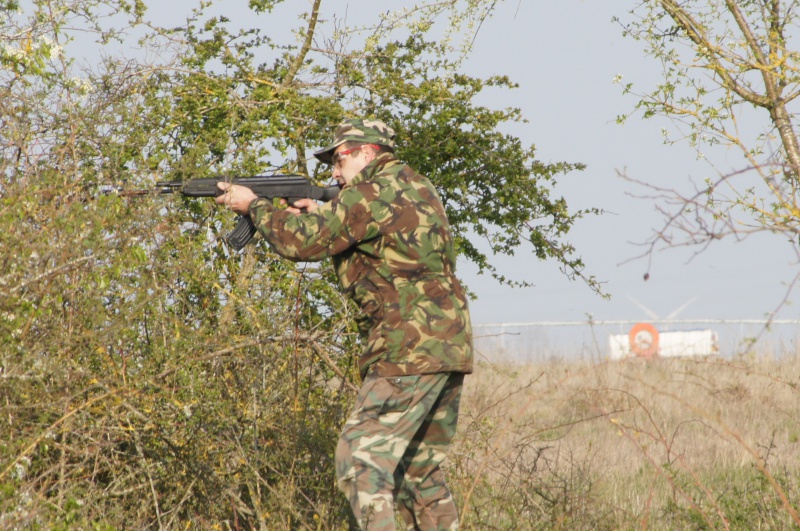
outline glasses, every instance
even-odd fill
[[[353,153],[359,151],[365,147],[370,147],[377,150],[379,146],[372,144],[364,144],[348,150],[341,151],[337,153],[332,156],[332,160],[334,167],[340,167],[342,160],[344,157]]]

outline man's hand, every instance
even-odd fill
[[[222,195],[215,198],[217,204],[226,206],[238,214],[245,215],[249,214],[249,206],[258,197],[249,188],[242,186],[224,182],[218,182],[216,187],[226,192]],[[312,199],[300,199],[292,205],[286,207],[288,211],[296,215],[305,212],[312,212],[319,207],[318,203]],[[281,199],[281,203],[286,204],[285,200]]]
[[[291,205],[287,207],[287,211],[288,211],[296,215],[301,213],[312,212],[316,210],[320,206],[315,200],[306,198],[304,199],[300,199],[296,201]]]
[[[245,215],[249,214],[249,206],[257,197],[253,191],[246,187],[218,181],[217,186],[220,190],[227,192],[215,198],[217,204],[226,206],[238,214]]]

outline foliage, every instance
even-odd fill
[[[717,489],[717,498],[711,502],[707,500],[703,492],[698,489],[693,494],[698,505],[684,505],[671,500],[667,503],[661,518],[665,525],[676,528],[713,529],[721,525],[733,529],[753,528],[759,525],[766,528],[785,529],[795,527],[790,515],[784,511],[782,502],[773,487],[759,471],[753,468],[747,468],[718,475],[713,481]],[[785,470],[776,475],[780,489],[796,500],[798,487],[796,474]],[[714,514],[717,518],[709,518],[710,514]]]
[[[349,305],[337,290],[328,263],[298,266],[276,258],[262,242],[234,255],[219,238],[234,222],[211,203],[130,193],[160,180],[279,171],[303,173],[324,181],[325,169],[309,162],[308,151],[328,140],[332,126],[344,117],[361,114],[383,117],[405,138],[401,154],[435,179],[447,204],[462,254],[493,272],[489,259],[468,239],[471,232],[487,237],[500,253],[531,251],[539,258],[554,258],[570,276],[582,276],[583,265],[565,238],[574,221],[588,212],[570,212],[562,199],[551,199],[556,176],[581,165],[540,163],[516,138],[500,133],[503,123],[521,119],[517,110],[496,111],[473,104],[483,88],[512,89],[507,78],[473,79],[458,73],[459,61],[494,2],[479,0],[422,3],[382,15],[356,29],[317,2],[300,15],[295,44],[287,29],[268,34],[259,27],[284,25],[289,2],[250,0],[256,22],[228,20],[222,3],[204,2],[177,26],[154,24],[141,0],[36,0],[0,2],[0,223],[0,434],[0,526],[4,528],[186,528],[337,529],[350,524],[345,498],[336,491],[332,466],[333,446],[354,391],[356,342]],[[436,18],[446,26],[434,35]]]
[[[636,93],[634,83],[623,84],[624,92],[637,95],[637,108],[645,118],[667,117],[672,125],[663,131],[666,142],[687,141],[697,149],[699,158],[713,162],[723,148],[732,148],[741,155],[741,164],[728,168],[712,166],[716,174],[695,182],[694,190],[687,192],[659,188],[645,182],[637,181],[655,193],[666,220],[649,242],[649,253],[657,246],[697,245],[704,248],[715,240],[728,237],[742,239],[753,233],[766,232],[780,235],[796,252],[800,251],[798,235],[798,184],[800,180],[800,146],[796,132],[797,97],[800,93],[800,54],[792,42],[797,37],[798,3],[793,1],[737,2],[718,0],[679,2],[672,0],[648,0],[638,4],[626,19],[618,19],[625,35],[641,42],[646,54],[662,65],[662,81],[644,93]]]

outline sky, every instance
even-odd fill
[[[657,253],[649,266],[646,259],[635,260],[644,250],[641,245],[662,220],[652,201],[633,197],[645,192],[618,176],[623,171],[633,178],[665,186],[689,189],[689,179],[715,175],[688,145],[664,145],[660,129],[671,125],[665,120],[644,120],[636,115],[620,126],[615,117],[631,111],[637,101],[612,82],[619,75],[644,91],[659,81],[659,65],[644,55],[639,43],[625,38],[611,17],[625,15],[634,2],[618,0],[564,0],[557,2],[507,2],[498,6],[492,19],[483,25],[468,66],[471,73],[485,75],[505,73],[521,85],[507,102],[521,108],[530,123],[513,131],[525,140],[536,145],[538,157],[544,161],[584,162],[588,169],[562,177],[557,189],[573,207],[601,207],[609,213],[581,220],[569,236],[586,263],[586,271],[602,280],[610,301],[593,294],[581,281],[567,281],[554,265],[519,256],[498,260],[499,269],[510,277],[530,281],[536,286],[522,289],[499,286],[487,277],[476,276],[468,263],[461,266],[461,274],[479,299],[471,306],[475,323],[493,323],[585,320],[646,319],[652,314],[664,318],[688,304],[676,317],[684,319],[761,319],[777,308],[786,295],[786,283],[795,278],[797,266],[789,246],[777,236],[759,237],[736,243],[722,240],[698,255],[698,249],[672,249]],[[718,154],[731,169],[742,169],[745,165],[731,153]],[[777,317],[785,319],[797,319],[798,308],[784,305]],[[642,276],[649,271],[649,281]]]
[[[587,169],[560,177],[554,196],[562,194],[572,208],[601,208],[608,213],[579,221],[568,237],[586,263],[586,274],[597,276],[610,298],[602,298],[579,280],[569,281],[552,261],[541,262],[530,253],[492,259],[501,275],[534,284],[529,289],[499,285],[489,274],[478,275],[476,266],[461,260],[458,274],[477,297],[470,305],[474,324],[560,322],[567,321],[642,320],[673,315],[682,319],[762,319],[777,309],[787,294],[787,284],[796,276],[797,264],[790,247],[777,236],[750,238],[743,242],[719,241],[701,253],[688,247],[655,253],[650,264],[647,259],[634,259],[645,251],[642,245],[663,220],[651,200],[636,197],[645,191],[620,177],[621,171],[635,179],[672,188],[691,189],[691,181],[716,174],[687,144],[664,145],[660,128],[672,126],[665,120],[643,120],[636,115],[620,126],[615,117],[631,111],[637,102],[633,96],[626,96],[613,80],[619,76],[644,91],[659,82],[659,65],[644,55],[641,44],[624,37],[613,16],[624,16],[636,2],[629,0],[564,0],[545,2],[510,0],[498,3],[492,17],[483,23],[465,67],[469,74],[480,78],[502,73],[520,85],[517,90],[491,95],[479,103],[496,108],[519,107],[529,122],[507,127],[527,145],[535,144],[538,158],[545,162],[582,162]],[[366,0],[323,2],[322,20],[336,14],[352,17],[387,8]],[[184,20],[196,0],[175,0],[158,8],[160,16]],[[226,0],[224,13],[234,22],[241,16],[243,25],[252,23],[245,0]],[[722,169],[743,169],[744,163],[733,153],[719,152]],[[776,317],[796,320],[800,315],[795,305],[783,305]],[[294,17],[276,32],[298,25]],[[273,14],[263,18],[265,22],[277,20]],[[395,8],[410,2],[393,2]]]

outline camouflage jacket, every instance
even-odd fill
[[[250,215],[261,233],[279,255],[297,261],[315,261],[331,256],[343,291],[355,300],[362,310],[357,318],[364,346],[359,362],[362,378],[371,369],[384,376],[450,372],[472,372],[472,335],[466,294],[454,273],[456,256],[444,208],[430,181],[399,161],[392,154],[383,154],[369,164],[340,193],[337,198],[312,212],[298,215],[274,208],[270,201],[260,199],[252,202]]]

